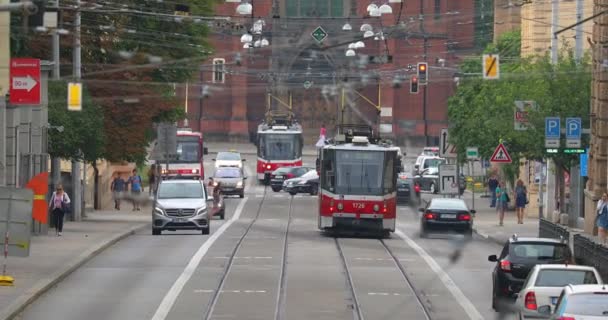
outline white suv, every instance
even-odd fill
[[[519,319],[536,318],[541,316],[538,311],[538,305],[548,305],[553,309],[564,286],[570,285],[589,284],[602,284],[602,278],[598,271],[592,266],[587,266],[556,264],[540,264],[535,266],[529,274],[516,300],[516,306],[520,313]]]

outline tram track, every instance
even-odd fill
[[[334,237],[334,239],[340,258],[346,278],[348,288],[350,292],[352,302],[353,316],[353,320],[365,320],[365,311],[361,304],[360,298],[358,295],[357,286],[353,279],[353,273],[342,244],[338,237]],[[376,239],[384,249],[387,255],[394,264],[398,273],[415,298],[419,308],[426,320],[432,320],[431,312],[425,304],[423,297],[415,288],[412,280],[408,275],[404,267],[401,263],[396,255],[383,239]]]
[[[262,214],[262,209],[267,199],[268,191],[268,187],[265,185],[262,199],[252,220],[247,226],[244,232],[238,239],[236,244],[230,253],[228,257],[226,265],[220,277],[220,281],[215,289],[204,313],[203,320],[208,320],[212,319],[216,307],[221,297],[220,296],[228,279],[236,258],[246,239],[257,222],[259,221]],[[284,241],[282,245],[282,254],[280,266],[279,283],[277,290],[275,313],[274,319],[284,319],[285,307],[285,295],[286,273],[288,242],[288,236],[291,219],[293,203],[293,196],[290,198],[287,222],[284,233]]]

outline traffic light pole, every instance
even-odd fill
[[[427,82],[423,87],[423,110],[424,130],[425,142],[425,146],[429,146],[428,124],[427,113],[427,92],[428,80]],[[428,38],[425,33],[424,38],[424,60],[426,63],[427,59],[427,44]],[[428,69],[427,71],[427,76],[428,74]]]

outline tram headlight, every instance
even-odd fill
[[[271,169],[271,165],[269,163],[267,166],[266,164],[266,167],[269,171]]]
[[[343,203],[339,203],[338,202],[337,209],[341,211],[345,208],[344,207]]]
[[[380,209],[379,205],[377,204],[376,203],[373,207],[373,210],[376,212],[378,212]]]
[[[192,173],[194,174],[198,173],[198,169],[192,169],[191,172]]]

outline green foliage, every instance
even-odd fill
[[[559,116],[564,121],[566,117],[581,117],[585,128],[589,127],[589,108],[591,88],[590,59],[586,57],[577,63],[569,49],[561,52],[558,64],[552,65],[548,56],[539,56],[517,59],[507,59],[503,62],[503,55],[510,57],[519,57],[513,51],[519,44],[518,36],[513,33],[508,33],[494,45],[488,47],[486,51],[501,54],[501,80],[483,80],[481,76],[481,61],[465,61],[462,66],[463,73],[476,73],[473,77],[463,77],[454,96],[449,99],[448,115],[451,126],[450,131],[451,142],[459,147],[459,158],[463,160],[466,146],[478,146],[482,157],[488,159],[500,141],[504,142],[513,160],[515,169],[503,166],[510,175],[515,175],[517,165],[521,157],[536,160],[552,157],[558,165],[567,168],[573,160],[577,159],[577,155],[546,155],[544,145],[544,118],[550,116]],[[531,110],[528,116],[529,124],[527,131],[515,131],[514,126],[514,102],[519,100],[531,100],[536,102],[538,106],[537,110]]]
[[[67,95],[67,82],[63,81],[49,81],[49,106],[48,115],[49,123],[53,126],[64,126],[63,133],[56,130],[49,130],[49,142],[50,154],[54,157],[59,157],[67,159],[77,159],[92,162],[104,158],[104,146],[105,140],[103,126],[103,113],[99,105],[93,102],[87,89],[83,86],[83,106],[82,111],[78,112],[74,111],[68,111],[66,103]]]

